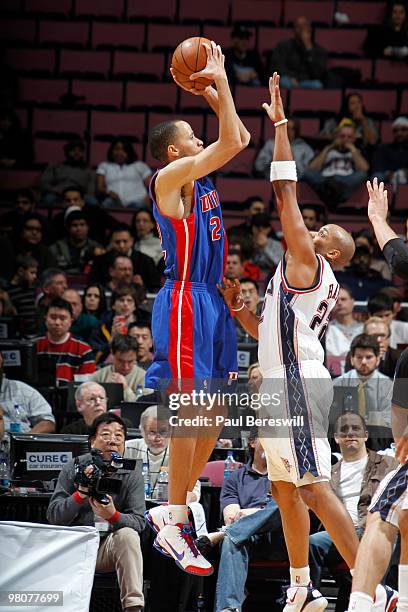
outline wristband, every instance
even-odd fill
[[[240,307],[236,309],[231,307],[231,310],[234,312],[238,312],[242,310],[245,306],[245,303],[243,303]]]
[[[288,180],[292,181],[297,182],[296,162],[292,160],[286,161],[274,161],[271,163],[270,176],[270,181]]]
[[[288,123],[288,119],[286,118],[283,119],[274,123],[274,126],[275,128],[281,125]]]

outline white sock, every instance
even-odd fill
[[[397,612],[408,612],[408,565],[404,564],[404,565],[400,564],[398,571],[398,585],[399,595],[397,607]]]
[[[168,508],[168,512],[169,524],[174,525],[178,523],[187,524],[188,522],[188,509],[187,505],[177,505],[169,504],[167,508]]]
[[[354,577],[354,568],[350,568],[349,570],[352,577],[353,575]]]
[[[310,570],[309,565],[301,568],[294,568],[290,567],[290,574],[291,584],[290,582],[291,587],[302,586],[308,586],[310,582]]]
[[[353,592],[350,596],[350,600],[349,605],[348,612],[370,612],[373,605],[373,598],[366,593],[358,592]]]

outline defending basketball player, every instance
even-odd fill
[[[311,586],[308,562],[308,551],[310,526],[308,508],[312,509],[321,521],[350,568],[354,567],[358,541],[350,516],[330,487],[331,469],[331,450],[323,424],[327,421],[332,398],[332,385],[329,373],[323,365],[324,353],[320,340],[326,328],[329,315],[336,302],[339,286],[330,266],[347,264],[354,252],[354,241],[349,233],[337,225],[326,225],[317,232],[310,233],[304,224],[298,205],[296,193],[296,170],[287,133],[287,124],[279,88],[279,75],[275,72],[270,81],[271,103],[262,105],[275,126],[275,145],[271,173],[278,211],[287,247],[287,251],[267,289],[262,313],[259,319],[247,310],[237,287],[225,280],[222,292],[228,305],[236,310],[238,319],[248,333],[259,339],[259,361],[263,377],[261,393],[282,390],[278,410],[281,417],[302,416],[302,423],[276,432],[267,429],[263,431],[261,441],[266,452],[269,478],[273,483],[273,494],[280,509],[290,564],[290,586],[287,592],[286,612],[305,610],[318,612],[327,606],[327,600]]]
[[[189,390],[189,384],[210,385],[212,380],[237,376],[235,328],[229,312],[216,286],[222,278],[227,248],[219,197],[211,181],[206,175],[220,168],[248,145],[251,136],[237,116],[224,67],[224,58],[220,47],[211,42],[211,46],[205,45],[208,60],[205,69],[190,76],[192,80],[204,77],[215,82],[216,89],[210,86],[203,91],[192,91],[193,94],[202,94],[219,118],[219,135],[217,141],[205,148],[188,123],[177,119],[159,124],[152,129],[149,138],[152,155],[165,165],[152,177],[151,188],[154,215],[160,232],[166,267],[166,282],[155,300],[153,314],[154,360],[146,374],[145,385],[151,388],[162,388],[165,381],[175,390]],[[172,557],[180,568],[187,572],[200,575],[210,575],[213,569],[196,548],[192,538],[187,515],[186,496],[200,476],[218,437],[219,427],[203,431],[192,427],[184,436],[172,436],[169,451],[169,506],[154,513],[147,513],[146,518],[158,533],[155,544],[160,551]],[[178,408],[178,416],[194,416],[194,410]]]

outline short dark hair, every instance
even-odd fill
[[[134,265],[131,256],[124,254],[120,254],[122,253],[115,252],[110,262],[110,266],[108,267],[114,267],[118,258],[124,258],[128,259],[132,262],[132,266]]]
[[[383,293],[378,293],[369,298],[367,304],[367,309],[370,316],[378,312],[385,310],[391,310],[392,312],[393,306],[393,301],[390,296]]]
[[[249,277],[244,277],[240,279],[240,282],[241,286],[243,283],[250,283],[254,285],[258,293],[259,293],[259,286],[257,282],[253,279]]]
[[[132,237],[132,232],[130,226],[124,223],[117,223],[113,228],[110,233],[109,239],[110,238],[111,239],[114,234],[117,233],[122,232],[126,232],[130,234]]]
[[[128,327],[128,334],[130,330],[134,328],[145,328],[149,329],[149,330],[152,335],[151,324],[148,322],[141,322],[135,321],[131,323],[130,323]]]
[[[23,198],[27,199],[32,203],[36,203],[36,198],[34,192],[30,189],[19,189],[17,193],[15,199]]]
[[[338,433],[338,427],[340,419],[344,417],[344,416],[351,415],[357,416],[361,421],[364,431],[367,431],[367,424],[363,416],[357,412],[351,411],[352,410],[347,410],[338,415],[335,422],[335,427],[334,431]]]
[[[47,305],[46,309],[46,313],[48,313],[51,308],[57,308],[59,309],[68,311],[70,314],[72,318],[73,316],[73,311],[72,306],[69,302],[62,298],[55,298]]]
[[[109,162],[114,162],[113,154],[113,150],[117,144],[121,143],[127,155],[127,163],[130,164],[137,160],[137,156],[134,149],[132,144],[129,139],[123,137],[116,137],[111,143],[108,150],[107,154],[107,158]]]
[[[89,435],[88,439],[90,443],[96,437],[97,431],[100,425],[103,424],[117,423],[123,428],[125,437],[126,439],[127,433],[127,427],[125,422],[119,416],[111,412],[107,412],[102,414],[95,418],[95,419],[92,423],[89,428]]]
[[[347,292],[352,299],[354,299],[353,293],[351,288],[346,284],[341,283],[339,286],[339,290],[341,289]]]
[[[41,277],[41,284],[44,288],[45,287],[52,283],[53,280],[55,276],[60,275],[66,276],[65,272],[61,270],[58,268],[47,268],[43,273]]]
[[[123,334],[116,334],[113,338],[111,345],[111,350],[112,354],[119,352],[124,352],[133,351],[137,354],[138,346],[136,340],[131,336]]]
[[[237,255],[240,259],[241,263],[245,262],[244,261],[242,252],[238,249],[230,248],[228,251],[228,255]]]
[[[252,226],[259,227],[266,227],[271,228],[271,219],[269,214],[267,213],[258,213],[252,217],[251,222],[251,228]]]
[[[179,120],[173,119],[159,123],[152,128],[149,133],[148,140],[151,153],[153,158],[163,163],[167,163],[168,159],[167,150],[169,145],[173,143],[177,133],[177,124]]]
[[[67,187],[63,190],[62,195],[63,199],[65,199],[67,193],[70,192],[75,192],[79,193],[81,198],[83,199],[85,195],[85,194],[84,190],[81,187],[73,185],[68,187]]]
[[[32,256],[19,254],[16,258],[16,269],[22,268],[26,270],[31,267],[35,267],[38,269],[39,265],[38,261],[33,257]]]
[[[350,348],[350,355],[354,357],[356,349],[371,349],[377,357],[379,355],[380,349],[377,339],[370,335],[362,333],[358,335],[352,340]]]
[[[256,196],[251,196],[246,199],[243,203],[242,206],[244,210],[248,210],[254,202],[261,202],[265,205],[264,199],[260,196],[254,195]]]
[[[141,302],[141,297],[137,290],[134,286],[124,283],[120,283],[115,291],[112,292],[111,299],[111,308],[117,300],[125,296],[130,295],[133,299],[137,307]]]

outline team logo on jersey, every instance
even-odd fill
[[[220,206],[219,196],[216,190],[213,190],[208,193],[200,196],[201,208],[202,212],[207,212],[211,210]]]
[[[291,465],[287,459],[282,457],[281,458],[281,459],[283,463],[286,470],[290,473],[291,469]]]
[[[238,372],[232,371],[231,370],[228,374],[228,383],[229,385],[233,382],[232,381],[238,380]]]

